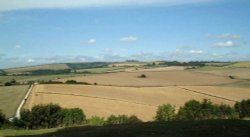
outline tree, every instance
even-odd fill
[[[146,78],[146,75],[144,74],[140,74],[142,75],[138,76],[138,78]]]
[[[13,85],[9,82],[5,82],[4,86],[10,86]]]
[[[73,80],[68,80],[64,83],[69,84],[77,84],[77,81]]]
[[[218,109],[218,118],[223,119],[235,119],[239,118],[238,114],[235,110],[235,109],[228,105],[220,104],[222,105],[219,105],[217,109]]]
[[[87,120],[87,124],[89,125],[96,126],[101,126],[105,124],[106,122],[104,118],[103,117],[93,116],[91,118]]]
[[[156,113],[155,120],[158,121],[170,121],[174,119],[175,117],[175,107],[169,104],[166,104],[159,106]]]
[[[237,102],[234,106],[234,107],[237,113],[238,112],[239,113],[239,117],[242,118],[246,117],[250,117],[250,99],[246,99],[248,100],[242,100],[241,102]]]
[[[180,107],[178,114],[177,113],[178,119],[194,120],[201,119],[202,116],[201,111],[201,104],[200,102],[195,100],[191,100],[191,101],[186,102],[183,107]]]
[[[65,126],[79,125],[83,123],[86,119],[86,117],[84,113],[81,109],[77,108],[72,108],[70,109],[62,109],[62,114],[63,120],[62,124]]]

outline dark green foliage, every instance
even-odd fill
[[[140,74],[142,75],[138,76],[138,78],[146,78],[146,75],[144,74]]]
[[[170,121],[174,119],[175,117],[175,107],[169,104],[166,104],[159,106],[156,113],[155,120],[158,121]]]
[[[13,78],[10,82],[11,84],[15,84],[16,82],[15,78],[14,80]]]
[[[222,105],[220,105],[216,108],[218,109],[218,113],[217,115],[219,119],[237,119],[239,118],[238,114],[235,109],[228,105],[220,104]]]
[[[111,125],[118,124],[132,124],[141,122],[141,120],[135,116],[133,115],[129,117],[125,115],[120,115],[116,116],[114,115],[110,115],[112,116],[108,117],[106,123]]]
[[[67,65],[71,68],[75,70],[79,69],[83,69],[98,68],[106,67],[111,63],[103,62],[92,62],[90,63],[68,63]]]
[[[237,113],[233,108],[227,105],[218,105],[212,104],[212,102],[208,100],[204,99],[203,102],[195,101],[197,100],[192,100],[186,103],[185,104],[183,107],[181,107],[177,115],[177,118],[181,120],[195,120],[214,119],[234,119],[238,118]]]
[[[5,82],[4,86],[12,86],[12,83],[8,82]]]
[[[18,122],[20,122],[13,125],[18,125],[24,126],[21,128],[35,129],[50,128],[62,126],[66,126],[79,125],[83,123],[86,120],[85,115],[81,109],[77,108],[67,109],[63,109],[58,105],[53,104],[50,104],[46,105],[39,105],[35,106],[30,110],[25,110],[21,111],[21,118]]]
[[[239,114],[240,118],[249,117],[250,117],[250,99],[246,99],[248,100],[242,100],[241,102],[237,102],[234,107],[235,109]]]
[[[96,126],[100,126],[105,125],[106,122],[104,118],[103,117],[93,116],[91,118],[87,119],[87,124],[89,125]]]
[[[62,124],[65,126],[79,125],[83,123],[86,119],[86,117],[82,110],[78,108],[73,108],[69,109],[62,109],[62,118],[63,116]]]
[[[1,110],[0,111],[0,128],[5,124],[7,120],[6,119],[5,115],[3,114]]]
[[[159,64],[160,65],[175,66],[195,66],[202,67],[206,65],[204,64],[208,62],[193,61],[187,62],[170,61],[166,61]]]
[[[67,84],[79,84],[88,85],[92,85],[90,83],[84,82],[78,82],[74,80],[68,80],[64,83]]]
[[[55,70],[47,69],[44,69],[40,70],[34,70],[30,72],[30,75],[44,75],[59,74],[67,74],[71,72],[71,70],[69,69]]]
[[[67,84],[77,84],[77,81],[73,80],[68,80],[64,83]]]

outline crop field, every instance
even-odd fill
[[[16,110],[21,102],[27,91],[29,87],[30,86],[24,85],[20,86],[10,86],[6,87],[0,86],[0,109],[5,113],[8,118],[13,117],[16,111]]]
[[[103,86],[81,85],[36,85],[33,89],[30,96],[27,101],[24,107],[28,109],[32,108],[32,106],[40,104],[54,103],[58,104],[63,107],[69,108],[76,107],[82,108],[87,116],[88,117],[94,116],[94,115],[106,117],[110,116],[112,114],[116,115],[120,114],[133,115],[137,115],[141,120],[148,121],[152,120],[158,106],[167,103],[169,103],[176,106],[177,110],[181,106],[186,102],[192,99],[195,99],[200,101],[204,99],[209,99],[213,102],[219,104],[223,103],[226,104],[233,105],[235,102],[194,92],[177,87],[172,86],[168,87],[144,87],[140,88],[132,87],[121,87]],[[248,94],[244,95],[250,96],[248,89]]]
[[[231,79],[227,76],[223,76],[203,73],[191,71],[175,70],[171,70],[167,71],[156,71],[134,72],[125,72],[117,73],[105,74],[95,75],[83,76],[67,78],[59,79],[59,81],[66,82],[64,81],[71,80],[75,80],[80,82],[97,83],[98,85],[127,86],[142,87],[149,86],[147,87],[153,86],[151,87],[158,86],[185,86],[204,85],[202,86],[209,85],[217,85],[236,82],[238,80]],[[141,74],[146,74],[146,78],[138,78],[138,76],[143,75]]]
[[[227,68],[223,69],[219,68],[221,69],[209,69],[200,71],[198,72],[212,74],[223,76],[234,76],[235,78],[244,79],[250,79],[250,68]]]

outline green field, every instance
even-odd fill
[[[250,133],[250,121],[244,120],[205,120],[203,121],[179,121],[156,123],[155,122],[149,123],[145,123],[129,125],[128,124],[120,125],[110,125],[99,127],[83,126],[79,127],[63,128],[52,129],[36,130],[3,130],[0,132],[0,136],[11,137],[27,137],[25,136],[34,137],[249,137]]]
[[[3,113],[5,113],[7,118],[13,117],[15,114],[16,110],[24,97],[29,87],[28,85],[24,85],[20,86],[11,86],[3,87],[5,86],[0,86],[0,109],[1,109]]]

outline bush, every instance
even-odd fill
[[[64,83],[69,84],[77,84],[77,81],[73,80],[68,80]]]
[[[91,118],[87,120],[87,124],[89,125],[96,126],[101,126],[105,124],[106,122],[104,118],[103,117],[93,116]]]
[[[140,74],[142,75],[138,76],[138,78],[146,78],[146,75],[144,74]]]
[[[13,85],[9,82],[5,82],[4,86],[10,86]]]
[[[111,115],[111,116],[107,118],[107,122],[105,123],[113,125],[116,124],[132,124],[142,122],[140,119],[133,115],[129,117],[125,115],[121,115],[115,116],[116,115]]]
[[[174,119],[175,117],[175,107],[169,104],[166,104],[159,106],[156,113],[155,120],[158,121],[170,121]]]
[[[241,102],[237,102],[234,107],[237,113],[238,112],[239,113],[239,117],[241,118],[250,117],[250,99],[246,99],[248,100],[242,100]]]
[[[5,116],[0,109],[0,129],[3,125],[4,127],[4,125],[7,121],[6,117]]]
[[[79,125],[83,123],[86,119],[86,117],[82,110],[78,108],[73,108],[69,109],[62,109],[62,124],[65,126]]]

